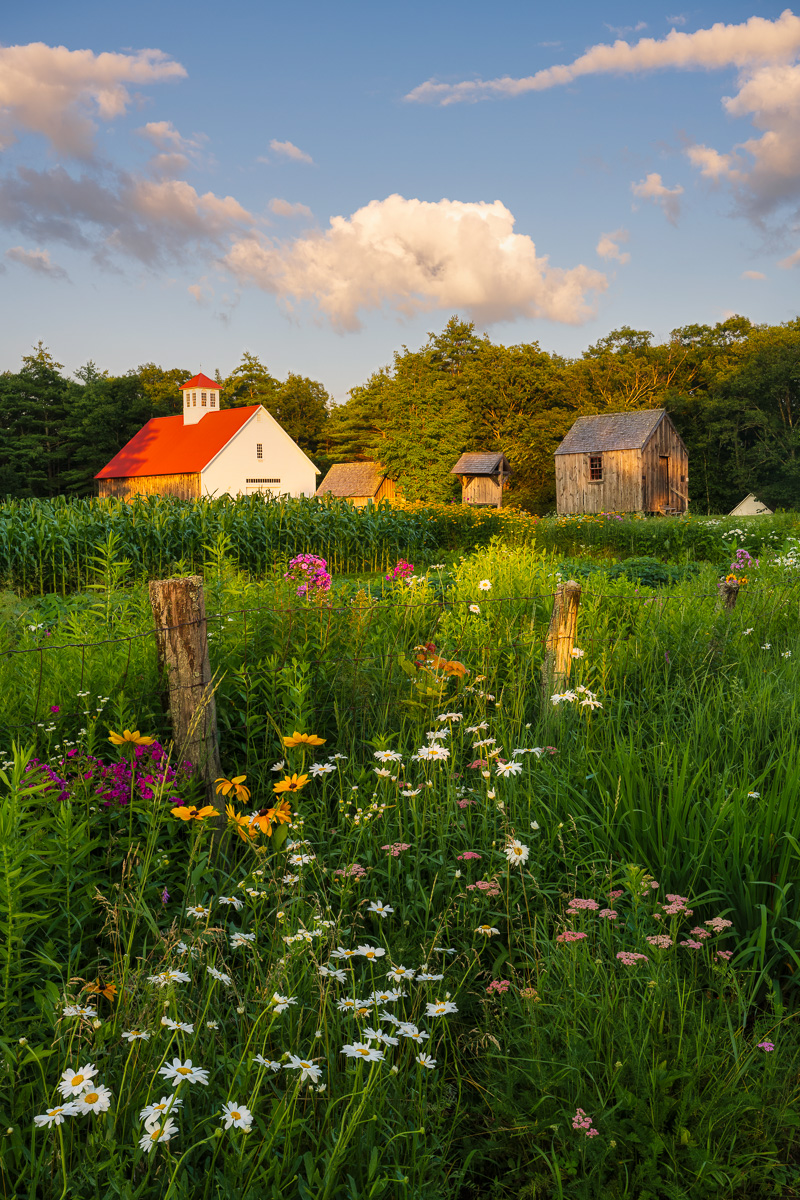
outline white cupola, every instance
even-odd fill
[[[180,387],[183,394],[183,425],[197,424],[207,413],[219,411],[221,385],[201,373],[190,379]]]

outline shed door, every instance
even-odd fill
[[[662,510],[670,506],[669,467],[669,456],[660,456],[658,462],[657,493],[653,507],[656,510]]]

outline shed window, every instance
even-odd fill
[[[602,455],[589,455],[589,475],[590,481],[603,481]]]
[[[263,443],[256,443],[256,456],[259,460],[263,458]]]

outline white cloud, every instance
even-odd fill
[[[629,232],[622,228],[613,232],[601,234],[600,238],[596,247],[596,252],[601,258],[618,261],[621,265],[630,261],[630,253],[621,251],[619,243],[627,243],[629,239]]]
[[[800,248],[786,258],[778,262],[778,266],[784,269],[791,269],[800,265]]]
[[[604,22],[606,28],[612,33],[621,38],[630,33],[636,33],[640,32],[647,27],[647,22],[639,20],[636,25],[630,26],[614,26],[608,23]]]
[[[11,145],[18,130],[40,134],[60,153],[88,159],[92,153],[95,126],[91,114],[108,122],[124,114],[131,102],[127,84],[139,85],[184,77],[186,70],[159,50],[149,49],[127,54],[113,53],[94,54],[91,50],[69,50],[63,46],[51,47],[41,42],[0,48],[0,147]]]
[[[682,14],[678,14],[666,17],[666,22],[672,26],[682,26],[686,24],[687,17]]]
[[[312,164],[313,160],[311,156],[299,148],[290,141],[284,141],[282,142],[275,139],[270,140],[270,149],[277,154],[288,158],[294,161]]]
[[[269,203],[269,208],[271,212],[278,216],[285,217],[311,217],[312,213],[309,207],[301,203],[292,203],[280,198],[273,198]]]
[[[664,185],[660,174],[654,172],[647,175],[645,180],[631,184],[631,190],[636,197],[649,200],[661,207],[670,223],[676,224],[680,213],[680,197],[684,191],[682,185],[678,184],[671,189]]]
[[[596,44],[571,63],[547,68],[525,78],[502,77],[490,80],[467,80],[452,85],[429,80],[405,96],[407,100],[444,104],[498,97],[514,96],[568,84],[583,76],[599,74],[635,74],[669,67],[683,69],[717,69],[726,67],[753,68],[759,65],[791,62],[800,49],[800,20],[787,9],[774,21],[755,16],[738,25],[717,24],[690,34],[673,30],[662,39],[643,38],[633,45],[618,39],[613,45]]]
[[[739,168],[741,161],[737,156],[730,154],[723,154],[710,147],[701,144],[697,144],[687,148],[686,153],[692,165],[700,169],[701,175],[717,183],[725,179],[729,180],[742,178]]]
[[[233,237],[240,236],[255,225],[255,219],[232,196],[220,197],[210,192],[201,194],[185,181],[148,179],[121,172],[106,172],[101,179],[87,173],[75,178],[63,166],[41,171],[21,166],[16,174],[0,181],[0,224],[17,230],[40,243],[57,241],[92,253],[95,259],[108,266],[117,255],[133,258],[150,266],[185,260],[198,253],[204,255],[224,253]]]
[[[742,272],[741,278],[749,280],[762,280],[766,279],[766,275],[761,272],[753,270],[749,270]]]
[[[6,252],[6,256],[9,260],[25,267],[35,273],[43,275],[55,280],[68,280],[68,274],[64,269],[51,261],[49,250],[26,250],[21,246],[11,247]]]
[[[607,288],[606,276],[581,264],[568,270],[550,267],[547,257],[538,257],[531,237],[513,233],[514,217],[501,202],[424,201],[395,195],[373,201],[348,217],[334,216],[327,231],[313,231],[290,241],[274,241],[255,234],[234,242],[225,264],[241,282],[252,283],[279,296],[290,310],[296,302],[312,301],[338,329],[359,329],[361,311],[390,308],[403,315],[436,309],[459,310],[485,323],[527,317],[577,324],[593,314],[590,294]]]

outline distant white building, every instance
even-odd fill
[[[772,510],[756,498],[754,494],[750,493],[733,509],[729,515],[734,516],[765,515],[773,515]]]
[[[151,419],[96,476],[101,497],[129,498],[136,495],[173,495],[187,500],[226,494],[233,495],[260,493],[269,495],[314,496],[318,469],[262,404],[219,410],[220,384],[199,373],[182,385],[183,415]]]

